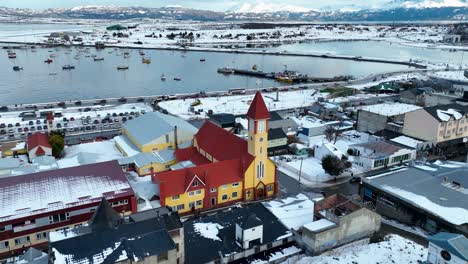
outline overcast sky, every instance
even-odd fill
[[[42,9],[46,8],[67,7],[72,7],[86,5],[110,5],[127,6],[138,5],[148,7],[160,7],[170,5],[180,5],[184,7],[210,10],[223,11],[237,8],[244,3],[256,3],[260,2],[278,4],[286,4],[304,7],[314,9],[318,9],[330,7],[344,6],[348,6],[352,4],[370,6],[387,0],[328,0],[324,1],[318,0],[296,0],[292,1],[288,0],[0,0],[0,6]]]

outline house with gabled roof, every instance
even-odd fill
[[[48,136],[44,133],[37,132],[28,137],[27,144],[27,148],[30,161],[31,160],[37,157],[42,156],[52,156],[52,148],[48,140]]]
[[[206,121],[195,135],[193,148],[177,149],[175,153],[178,164],[171,166],[174,170],[153,174],[153,181],[159,185],[161,205],[168,206],[181,213],[188,213],[197,210],[205,210],[244,201],[259,200],[274,196],[277,191],[276,165],[268,158],[268,130],[269,112],[260,93],[257,93],[254,98],[247,113],[248,123],[248,139],[246,140],[231,133],[210,121]]]

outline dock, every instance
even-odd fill
[[[292,82],[295,83],[319,83],[334,82],[347,81],[351,80],[351,77],[347,76],[339,76],[330,78],[322,77],[310,77],[306,75],[299,75],[292,78]],[[261,71],[247,70],[243,69],[229,68],[232,72],[228,74],[233,74],[249,76],[260,78],[273,79],[277,79],[275,76],[276,73],[268,73]],[[220,73],[225,74],[227,73],[224,73],[220,72]]]

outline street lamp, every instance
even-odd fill
[[[298,193],[300,192],[301,180],[302,169],[303,161],[303,157],[301,157],[300,160],[300,167],[298,181]]]

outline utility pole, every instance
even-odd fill
[[[301,157],[300,160],[300,168],[299,172],[298,185],[298,193],[300,193],[301,189],[300,190],[301,184],[301,177],[302,169],[303,161],[303,157]]]

